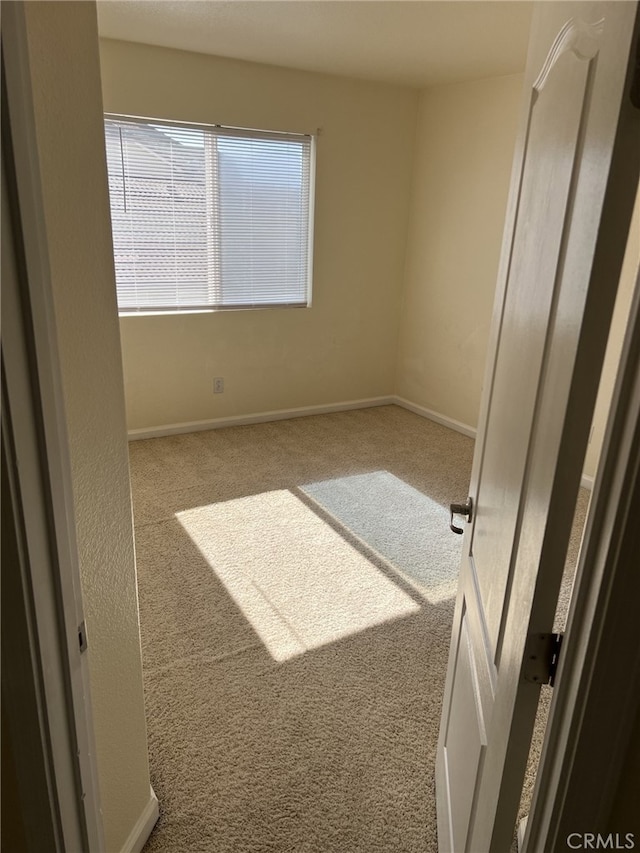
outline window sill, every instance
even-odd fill
[[[279,309],[301,309],[312,308],[311,302],[300,304],[290,304],[258,305],[216,308],[171,309],[151,309],[143,311],[119,311],[117,315],[121,318],[142,317],[169,316],[178,316],[200,314],[239,313],[250,311],[259,311]]]

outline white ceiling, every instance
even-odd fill
[[[507,0],[465,2],[461,0],[248,0],[102,0],[97,4],[100,36],[295,68],[418,87],[519,72],[524,68],[532,4]]]

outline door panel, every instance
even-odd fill
[[[456,791],[456,799],[450,803],[451,815],[451,833],[456,851],[464,849],[468,825],[468,815],[471,809],[482,751],[486,743],[486,729],[478,679],[476,675],[478,667],[474,658],[474,646],[469,635],[466,613],[462,621],[457,651],[450,712],[444,749],[445,770],[451,791]]]
[[[588,88],[590,61],[571,53],[563,55],[551,73],[543,90],[532,94],[528,119],[527,154],[523,170],[519,212],[514,234],[510,276],[520,286],[507,289],[502,333],[499,345],[483,462],[483,475],[476,499],[477,515],[470,546],[473,555],[492,648],[497,655],[504,605],[518,536],[517,532],[528,451],[556,288],[562,279],[557,275],[565,234],[565,223],[577,149],[583,127],[584,103]],[[564,105],[561,115],[556,115],[558,103]],[[535,228],[536,222],[545,222],[545,229]]]
[[[536,12],[529,51],[521,129],[514,168],[471,486],[474,515],[465,533],[436,768],[439,845],[441,853],[501,853],[510,846],[540,686],[525,679],[525,647],[530,636],[551,630],[597,385],[624,247],[618,230],[629,226],[640,156],[640,128],[628,99],[631,47],[637,34],[636,3],[541,3]],[[629,127],[637,145],[629,146]]]

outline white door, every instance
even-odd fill
[[[465,534],[436,766],[439,849],[442,853],[505,853],[510,847],[555,608],[608,327],[633,204],[640,152],[640,111],[633,107],[629,93],[630,51],[637,38],[636,3],[567,3],[541,3],[535,11],[526,73],[521,131],[515,158],[481,414],[470,491],[471,511]]]

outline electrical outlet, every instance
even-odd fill
[[[224,378],[218,377],[213,379],[213,390],[214,394],[224,393]]]

